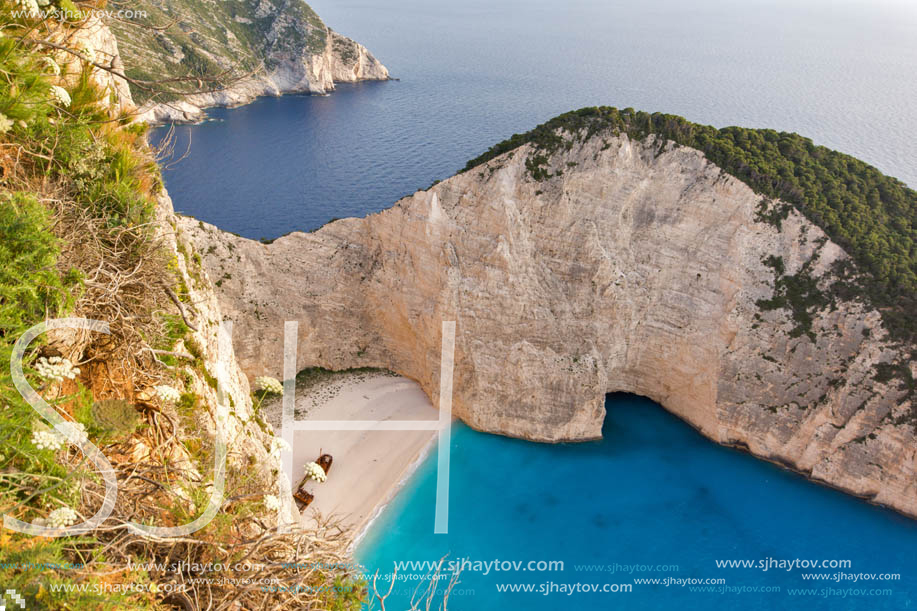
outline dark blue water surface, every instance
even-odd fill
[[[911,0],[562,0],[318,0],[311,4],[330,26],[365,43],[401,81],[340,86],[331,97],[295,97],[262,100],[244,108],[212,111],[215,122],[178,130],[176,148],[184,152],[191,134],[190,156],[165,173],[166,182],[178,210],[251,238],[275,237],[293,230],[310,230],[337,216],[362,215],[389,207],[398,198],[447,177],[496,142],[568,110],[600,104],[680,114],[698,122],[798,131],[820,143],[852,154],[913,185],[917,183],[917,4]]]
[[[463,571],[448,605],[451,610],[694,609],[903,609],[916,607],[917,523],[808,481],[737,451],[715,445],[650,400],[628,395],[610,396],[603,441],[573,445],[546,446],[479,433],[461,425],[455,427],[451,446],[450,515],[448,535],[433,535],[437,461],[426,461],[393,503],[389,505],[356,552],[370,572],[391,573],[393,562],[450,560],[489,561],[563,561],[563,571]],[[717,568],[716,560],[770,560],[850,560],[849,569]],[[409,578],[424,572],[401,570],[386,608],[404,610],[418,581]],[[635,579],[725,579],[710,591],[691,591],[691,586],[634,584]],[[561,584],[630,584],[631,593],[557,593]],[[805,580],[802,574],[898,573],[900,580]],[[497,584],[534,584],[536,593],[498,593]],[[537,592],[553,583],[554,591],[548,595]],[[632,572],[615,566],[645,565]],[[762,593],[748,590],[763,587],[780,589]]]

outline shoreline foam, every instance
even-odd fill
[[[387,497],[376,506],[373,512],[358,529],[348,548],[349,553],[353,553],[387,507],[406,486],[408,482],[421,466],[430,456],[436,444],[437,436],[434,434],[415,459],[406,469],[402,478],[392,486]]]

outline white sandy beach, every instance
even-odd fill
[[[299,484],[305,463],[316,460],[323,452],[333,455],[333,463],[325,483],[309,482],[305,488],[315,496],[311,505],[303,511],[302,520],[307,525],[317,517],[334,515],[342,520],[356,537],[381,507],[389,501],[421,456],[430,447],[436,436],[435,430],[407,431],[360,430],[356,431],[296,431],[293,440],[294,487]],[[295,420],[438,420],[438,413],[417,383],[402,377],[380,372],[340,374],[305,391],[297,391]],[[271,408],[271,419],[279,425],[279,404]]]

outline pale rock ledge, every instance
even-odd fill
[[[314,55],[308,54],[278,58],[277,64],[272,68],[231,84],[226,88],[218,91],[185,96],[175,101],[146,104],[139,109],[136,120],[154,123],[179,122],[198,122],[205,118],[205,109],[212,107],[233,107],[247,104],[259,97],[297,93],[326,94],[335,89],[335,83],[390,79],[388,69],[361,44],[328,28],[324,52]]]

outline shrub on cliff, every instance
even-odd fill
[[[60,252],[58,241],[51,232],[51,220],[47,209],[36,201],[32,194],[3,192],[0,196],[0,337],[9,337],[43,317],[48,311],[56,312],[66,303],[70,301],[69,290],[77,278],[73,276],[62,277],[57,268],[57,260]]]

